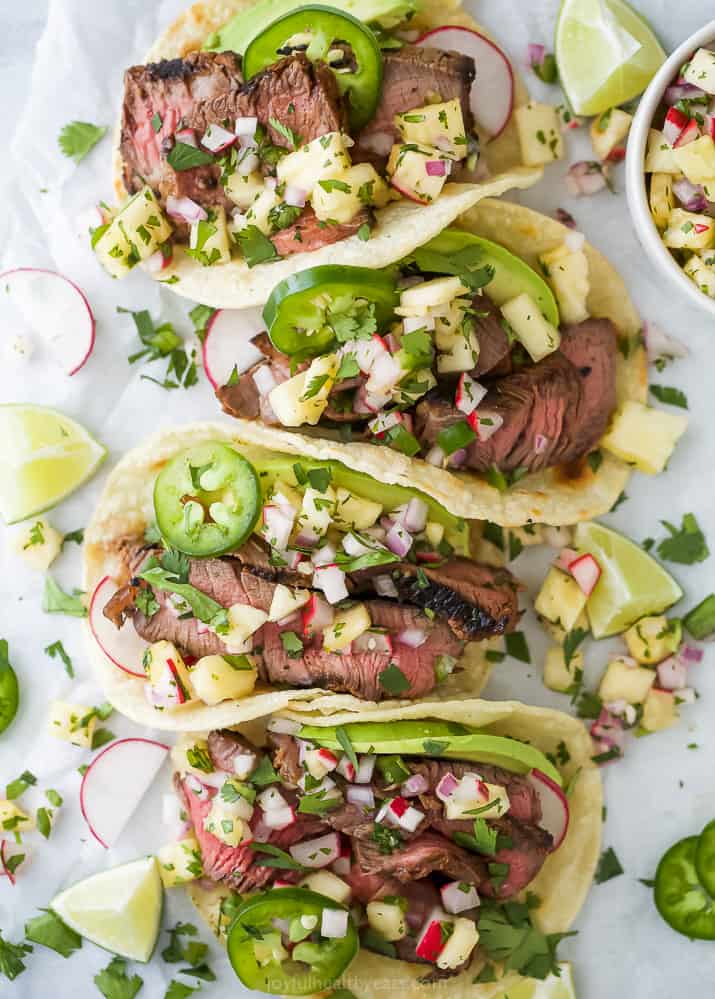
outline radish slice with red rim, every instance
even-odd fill
[[[80,805],[82,814],[94,838],[107,849],[116,843],[167,757],[170,746],[155,741],[142,738],[129,738],[113,742],[95,757],[84,775],[80,790]]]
[[[142,667],[142,660],[147,644],[137,633],[131,620],[126,620],[121,628],[117,629],[113,623],[102,614],[104,608],[117,589],[116,585],[110,576],[105,576],[97,585],[91,597],[88,618],[89,626],[93,636],[103,653],[113,664],[126,673],[142,679],[147,679]]]
[[[264,355],[252,342],[253,338],[265,330],[261,308],[236,310],[228,309],[217,310],[209,320],[203,345],[203,364],[208,378],[214,388],[226,385],[235,367],[238,374],[242,374],[259,361],[264,360]]]
[[[4,288],[2,317],[5,328],[21,333],[28,330],[47,347],[67,375],[73,375],[82,368],[91,354],[95,341],[95,319],[87,298],[74,282],[54,271],[31,268],[20,268],[0,274],[0,280]]]
[[[542,814],[540,826],[552,835],[553,839],[552,852],[558,849],[565,838],[568,829],[570,816],[568,800],[562,789],[550,778],[538,770],[533,769],[528,775],[527,779],[539,798]]]
[[[474,59],[477,71],[470,95],[470,105],[476,122],[493,139],[500,135],[511,118],[514,102],[514,76],[510,62],[502,50],[486,37],[471,29],[455,26],[447,26],[432,30],[421,37],[416,44],[461,53]]]

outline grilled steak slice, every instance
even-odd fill
[[[581,401],[573,426],[570,430],[570,446],[561,458],[566,463],[582,457],[591,450],[605,433],[611,416],[617,405],[616,390],[617,331],[613,323],[606,319],[590,318],[579,324],[568,326],[562,330],[560,350],[577,369],[581,383]]]
[[[496,853],[488,858],[490,863],[508,865],[508,870],[503,881],[489,880],[480,885],[480,894],[502,900],[513,897],[530,884],[540,871],[553,845],[553,840],[550,834],[540,827],[520,822],[508,816],[490,823],[498,830],[499,837],[509,844],[500,847],[498,838]]]
[[[440,872],[455,880],[463,880],[479,886],[488,879],[485,859],[466,851],[450,840],[430,830],[390,853],[381,853],[378,844],[365,840],[355,840],[353,844],[358,863],[363,871],[368,874],[391,875],[401,882],[411,882],[428,876],[433,872]]]
[[[290,786],[298,786],[300,780],[305,772],[299,761],[299,749],[297,741],[291,735],[268,732],[269,744],[276,750],[273,754],[273,766],[279,774],[282,782]]]
[[[375,116],[358,135],[356,152],[365,158],[386,157],[393,142],[400,141],[400,135],[394,124],[394,115],[438,101],[460,100],[466,131],[472,131],[473,121],[469,98],[471,86],[475,78],[475,64],[471,58],[457,53],[405,44],[401,49],[383,52],[384,61],[382,95]]]
[[[211,731],[207,738],[209,756],[215,768],[231,774],[236,774],[235,760],[239,757],[252,757],[257,763],[258,754],[254,747],[238,733],[227,729]]]
[[[293,225],[273,234],[270,238],[278,253],[282,257],[297,253],[310,252],[327,245],[331,245],[357,233],[361,226],[368,222],[369,216],[367,209],[363,209],[348,223],[331,223],[318,220],[311,207],[307,207]]]
[[[487,294],[474,296],[473,307],[475,313],[473,317],[475,332],[479,345],[479,353],[477,365],[471,373],[474,378],[488,376],[503,376],[511,373],[511,344],[502,323],[501,312]]]

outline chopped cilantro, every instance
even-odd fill
[[[612,847],[608,847],[602,854],[600,858],[594,880],[596,884],[604,883],[624,873],[624,870]]]
[[[400,668],[394,662],[389,664],[387,668],[379,673],[378,678],[381,687],[388,692],[396,696],[410,689],[410,682]]]
[[[76,617],[87,617],[87,609],[81,599],[83,592],[74,588],[71,594],[66,593],[56,582],[53,577],[48,574],[45,579],[42,608],[46,613],[58,613]]]
[[[505,647],[508,655],[524,663],[531,663],[530,653],[526,637],[523,632],[518,631],[505,635]]]
[[[686,395],[679,389],[669,386],[664,386],[652,383],[649,387],[651,394],[662,403],[686,409],[688,409],[688,403]]]
[[[169,153],[167,157],[168,164],[177,172],[182,172],[200,166],[206,165],[214,162],[214,156],[210,153],[197,147],[191,145],[180,141],[176,141],[174,146]]]
[[[683,515],[680,530],[667,521],[661,521],[671,535],[659,543],[657,547],[657,551],[661,558],[676,563],[689,565],[704,561],[710,554],[704,535],[693,513]]]
[[[25,926],[25,933],[26,939],[55,951],[66,958],[70,957],[73,953],[81,948],[82,942],[80,935],[70,928],[51,910],[43,910],[41,914],[29,920]]]
[[[108,131],[107,127],[98,126],[87,122],[73,121],[62,128],[58,139],[61,150],[65,156],[73,159],[77,164],[81,162]]]
[[[75,676],[72,661],[66,652],[61,641],[58,640],[44,648],[44,652],[52,658],[59,657],[64,664],[65,672],[71,679]]]

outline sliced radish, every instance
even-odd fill
[[[447,51],[455,51],[475,59],[476,77],[471,89],[470,98],[471,109],[477,122],[492,138],[496,138],[506,126],[511,116],[514,102],[514,77],[511,65],[505,54],[491,41],[477,32],[464,27],[449,26],[435,29],[425,34],[415,43],[419,46],[433,47]]]
[[[252,342],[254,337],[265,330],[261,308],[239,310],[223,309],[215,312],[208,322],[203,347],[203,363],[207,376],[213,387],[217,388],[226,384],[235,368],[238,374],[245,372],[259,361],[264,360],[264,355]]]
[[[697,122],[692,118],[675,141],[674,144],[674,148],[681,147],[694,141],[700,137],[700,131]]]
[[[542,816],[540,826],[552,835],[553,839],[552,851],[558,849],[565,837],[568,829],[570,817],[568,799],[560,787],[542,772],[534,769],[529,773],[527,778],[539,798]]]
[[[468,910],[480,905],[480,900],[475,886],[461,881],[454,881],[444,885],[440,888],[443,906],[448,913],[455,914]]]
[[[21,334],[23,326],[37,336],[48,348],[65,372],[71,376],[81,369],[91,354],[95,341],[95,319],[88,300],[76,284],[57,272],[32,268],[20,268],[0,274],[3,290],[3,325],[7,329]]]
[[[417,942],[416,949],[417,956],[434,964],[445,944],[442,933],[442,923],[449,921],[446,913],[436,907],[427,919],[423,927]]]
[[[561,551],[558,558],[555,562],[555,566],[566,572],[569,572],[571,565],[578,560],[579,556],[577,551],[569,547],[564,547]]]
[[[304,841],[289,847],[289,851],[294,860],[306,867],[318,869],[334,863],[340,855],[340,839],[338,833],[333,832],[321,837]]]
[[[137,633],[131,620],[126,620],[122,627],[118,629],[103,615],[103,609],[118,588],[110,576],[105,576],[97,585],[92,595],[88,615],[88,620],[93,636],[104,654],[114,665],[130,675],[146,679],[145,673],[141,667],[143,656],[148,644]]]
[[[94,759],[84,775],[80,790],[80,805],[82,814],[92,834],[103,847],[108,848],[115,844],[162,766],[169,752],[169,746],[155,741],[142,738],[129,738],[113,742]]]
[[[591,595],[601,575],[601,569],[598,563],[591,554],[585,554],[569,564],[568,570],[578,584],[583,593],[587,596]]]
[[[358,758],[358,769],[354,782],[362,784],[369,783],[372,779],[373,774],[376,762],[376,755],[363,755]]]

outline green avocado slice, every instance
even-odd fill
[[[554,295],[546,281],[531,267],[518,257],[497,243],[458,229],[447,229],[415,251],[411,258],[424,270],[432,270],[435,266],[435,260],[432,254],[438,253],[454,260],[454,255],[468,248],[477,248],[480,252],[478,259],[478,267],[491,266],[494,270],[494,278],[483,288],[495,304],[499,306],[523,293],[528,294],[538,305],[546,319],[555,326],[559,326],[560,321],[558,308]]]
[[[511,738],[484,733],[459,724],[435,720],[350,723],[342,726],[356,753],[421,755],[495,765],[522,775],[533,769],[539,770],[559,785],[563,787],[563,778],[557,769],[541,751],[530,745]],[[343,744],[338,738],[334,727],[302,726],[297,738],[312,741],[329,749],[343,749]]]

